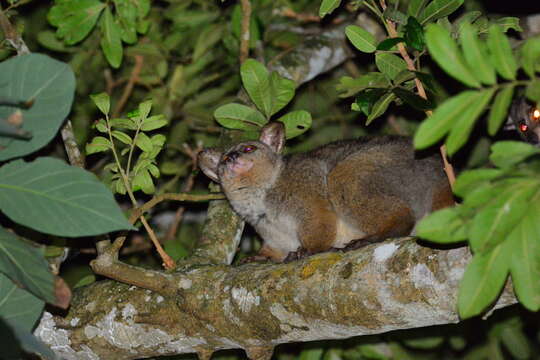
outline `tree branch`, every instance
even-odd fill
[[[76,294],[67,318],[63,318],[46,313],[35,333],[63,358],[124,359],[198,352],[208,358],[208,353],[221,349],[244,348],[252,359],[268,359],[273,347],[283,343],[345,338],[411,328],[459,322],[456,307],[458,285],[470,257],[468,248],[438,250],[420,246],[408,237],[371,245],[356,251],[319,254],[300,261],[284,264],[249,264],[237,267],[218,265],[197,267],[180,273],[158,275],[163,286],[161,294],[109,281],[98,282],[82,289]],[[504,307],[517,302],[508,284],[494,308]]]

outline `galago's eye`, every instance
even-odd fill
[[[530,117],[532,121],[539,122],[540,120],[540,109],[536,107],[533,107],[530,113]]]
[[[526,132],[528,129],[528,125],[524,123],[523,123],[519,125],[519,130],[522,132]]]
[[[250,153],[256,150],[257,148],[256,146],[252,145],[247,145],[243,147],[242,150],[243,153]]]

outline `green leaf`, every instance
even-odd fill
[[[125,144],[130,145],[132,142],[132,140],[130,136],[122,132],[117,130],[113,130],[111,133],[112,136],[120,141]]]
[[[356,98],[355,103],[358,107],[358,111],[362,111],[367,117],[371,112],[371,110],[374,104],[382,95],[386,93],[386,90],[382,89],[368,89],[361,92]]]
[[[41,54],[28,54],[14,57],[0,63],[0,82],[3,94],[9,94],[10,98],[19,101],[28,101],[33,100],[32,106],[27,109],[16,109],[11,106],[0,105],[0,118],[7,119],[16,110],[21,110],[23,122],[20,129],[32,134],[32,139],[28,140],[8,138],[0,138],[0,162],[29,154],[47,145],[56,134],[70,111],[74,95],[75,85],[75,76],[68,65]]]
[[[22,287],[43,300],[52,304],[56,303],[54,292],[54,277],[49,270],[47,262],[44,257],[43,250],[37,247],[30,246],[29,244],[20,240],[13,234],[0,227],[0,271]]]
[[[515,59],[508,39],[497,25],[491,25],[488,30],[487,45],[491,55],[490,57],[497,72],[504,78],[508,80],[513,80],[516,78],[517,64]]]
[[[31,162],[25,162],[21,160],[11,162],[0,168],[0,208],[4,214],[14,221],[35,230],[54,235],[74,237],[91,236],[124,229],[134,229],[124,216],[109,190],[91,173],[79,168],[67,165],[63,161],[52,158],[44,157]]]
[[[540,212],[538,194],[530,203],[531,209],[523,218],[519,225],[512,231],[508,237],[508,241],[512,250],[512,258],[510,268],[513,283],[516,294],[521,304],[531,311],[538,311],[540,307],[540,273],[540,225],[539,216]]]
[[[161,115],[156,115],[148,117],[143,123],[141,130],[146,131],[150,131],[155,130],[167,125],[168,121],[167,120],[163,114],[159,114]]]
[[[492,153],[490,156],[490,161],[499,168],[508,168],[520,163],[527,158],[531,156],[540,154],[540,149],[530,144],[519,141],[498,141],[491,147]]]
[[[285,126],[285,130],[286,138],[290,139],[300,135],[306,131],[311,127],[312,122],[312,118],[310,113],[306,111],[302,110],[297,111],[289,112],[277,120],[283,122]]]
[[[128,44],[132,44],[136,43],[137,39],[137,21],[138,9],[132,1],[128,0],[113,0],[116,12],[116,16],[120,30],[121,39]]]
[[[224,127],[231,129],[237,129],[247,131],[251,130],[252,131],[262,126],[267,123],[267,119],[257,110],[244,105],[234,103],[230,103],[219,107],[215,110],[214,115],[218,123]]]
[[[443,17],[450,15],[462,5],[464,0],[434,0],[423,10],[420,16],[419,20],[421,24],[425,24],[431,22]]]
[[[404,13],[393,7],[388,7],[384,10],[383,15],[383,17],[388,20],[392,21],[398,24],[405,24],[407,20],[407,15]]]
[[[112,149],[112,145],[109,139],[99,136],[97,136],[92,139],[92,142],[87,144],[85,150],[86,150],[86,154],[89,155],[95,153],[107,151],[111,149]]]
[[[503,18],[496,19],[493,23],[497,25],[503,32],[507,32],[510,29],[520,32],[524,31],[523,30],[519,24],[520,20],[518,17],[501,17]]]
[[[78,43],[86,37],[94,27],[101,13],[107,5],[97,0],[80,0],[76,1],[57,1],[51,8],[47,16],[49,22],[54,26],[59,27],[56,33],[59,38],[63,38],[66,44],[71,45]]]
[[[241,66],[241,74],[242,82],[251,99],[258,108],[268,119],[272,114],[272,97],[269,72],[264,65],[253,59],[247,59]]]
[[[104,92],[98,94],[90,95],[90,97],[94,103],[103,114],[106,115],[109,113],[110,109],[110,98],[108,94]]]
[[[132,182],[133,191],[142,190],[146,194],[153,194],[155,191],[155,187],[151,176],[148,170],[144,169],[135,175]]]
[[[536,103],[540,102],[540,81],[537,79],[535,79],[527,85],[525,92],[526,98],[530,100],[535,103]]]
[[[468,139],[476,119],[484,112],[492,97],[496,89],[488,89],[474,92],[472,96],[476,101],[471,103],[455,118],[455,123],[452,127],[446,142],[448,154],[452,155],[464,145]]]
[[[464,319],[477,315],[484,311],[497,297],[505,282],[508,274],[511,251],[501,243],[491,251],[484,254],[475,254],[473,258],[467,267],[463,278],[460,283],[458,297],[458,310],[461,318]]]
[[[377,72],[370,72],[358,78],[344,77],[340,78],[340,83],[337,87],[337,91],[344,92],[339,96],[343,97],[347,97],[355,94],[363,90],[370,88],[378,88],[385,89],[391,86],[389,81],[383,73]]]
[[[424,49],[425,43],[424,35],[422,25],[418,22],[416,18],[412,16],[409,16],[407,22],[405,26],[405,32],[404,37],[407,45],[421,52]]]
[[[392,92],[406,103],[410,105],[419,110],[424,111],[433,108],[433,104],[429,101],[423,98],[416,94],[411,91],[401,87],[396,87],[392,89]]]
[[[6,276],[0,273],[0,319],[8,324],[17,326],[26,331],[31,331],[37,320],[38,320],[44,306],[44,302],[27,291],[20,288]]]
[[[231,18],[231,24],[232,32],[236,38],[236,39],[240,39],[242,35],[241,25],[242,21],[242,14],[241,5],[238,3],[234,6]],[[257,20],[257,15],[253,13],[250,18],[249,33],[249,48],[255,48],[257,41],[261,40],[261,36]],[[222,35],[224,31],[217,32]]]
[[[426,29],[426,41],[429,52],[437,63],[450,75],[465,84],[471,87],[480,87],[480,84],[466,63],[456,43],[452,38],[449,32],[444,28],[437,24],[429,24]]]
[[[497,186],[495,189],[494,199],[475,215],[469,233],[469,239],[471,247],[475,252],[484,252],[503,242],[507,236],[521,220],[522,216],[527,212],[530,199],[535,192],[538,185],[536,182],[518,181],[505,187]]]
[[[401,37],[396,37],[394,38],[388,38],[380,42],[377,46],[376,50],[380,50],[385,51],[391,50],[396,45],[401,42],[405,42],[405,39]]]
[[[409,70],[404,70],[399,73],[396,76],[393,81],[395,85],[399,85],[407,81],[411,80],[415,78],[415,73]]]
[[[495,69],[494,68],[489,60],[489,57],[483,43],[480,42],[477,35],[477,31],[470,23],[464,23],[461,32],[461,42],[465,58],[470,68],[475,69],[474,74],[478,80],[485,84],[493,85],[496,81]]]
[[[299,358],[299,360],[321,360],[324,350],[323,348],[309,348],[311,349],[306,349],[301,351]]]
[[[539,63],[540,57],[540,37],[531,37],[525,41],[520,50],[521,60],[521,64],[525,72],[530,78],[534,78],[535,72],[535,65]]]
[[[485,91],[465,91],[455,96],[448,99],[434,110],[433,114],[422,123],[415,134],[414,139],[414,146],[418,149],[424,149],[434,144],[442,138],[452,127],[455,122],[459,119],[463,120],[464,116],[466,121],[470,121],[474,114],[470,110],[471,107],[478,108],[477,102],[486,96],[486,92],[492,92],[492,90]],[[458,145],[453,143],[453,146]],[[475,114],[478,110],[476,108]]]
[[[416,18],[421,12],[424,8],[428,1],[429,0],[411,0],[409,3],[407,10],[407,14]]]
[[[138,106],[138,113],[139,111],[138,117],[140,121],[142,121],[146,120],[151,110],[152,106],[152,100],[148,100],[141,102]]]
[[[394,94],[391,92],[387,92],[389,93],[384,94],[379,100],[375,102],[372,108],[372,110],[366,121],[366,125],[368,125],[375,119],[382,115],[386,110],[392,101],[396,98]]]
[[[463,198],[467,196],[468,194],[479,186],[479,184],[493,180],[499,177],[504,174],[500,169],[475,169],[462,172],[458,177],[454,185],[453,190],[455,194]]]
[[[501,126],[503,122],[507,119],[508,111],[512,98],[514,91],[514,86],[508,86],[500,90],[495,99],[490,110],[488,120],[488,132],[491,136],[495,135]]]
[[[145,133],[139,132],[137,135],[135,142],[135,145],[140,148],[143,152],[151,152],[153,148],[153,145],[150,139]]]
[[[270,84],[272,105],[271,114],[272,116],[288,104],[292,99],[294,97],[296,85],[294,81],[280,76],[277,72],[272,72],[270,76]]]
[[[373,53],[376,49],[376,41],[373,35],[367,31],[360,27],[355,25],[348,25],[345,30],[346,35],[350,42],[359,50],[366,53]]]
[[[111,119],[109,122],[111,127],[124,129],[135,130],[137,129],[137,125],[130,119],[120,118],[114,118],[116,119]]]
[[[102,29],[101,46],[105,56],[110,65],[114,68],[118,68],[122,62],[123,52],[120,33],[120,29],[114,20],[112,13],[109,8],[106,7],[102,23]]]
[[[202,30],[199,35],[193,51],[192,60],[194,62],[201,58],[203,55],[219,42],[221,41],[223,36],[224,30],[222,24],[213,24],[209,25]]]
[[[341,1],[342,0],[323,0],[319,9],[319,17],[323,17],[332,12],[340,5]]]
[[[385,75],[391,80],[392,80],[402,71],[407,69],[407,65],[405,61],[401,58],[393,54],[388,53],[384,53],[378,52],[375,56],[376,65],[379,71]]]
[[[459,208],[454,207],[440,210],[430,214],[421,220],[417,225],[416,230],[419,237],[426,239],[432,242],[443,244],[453,243],[463,241],[467,239],[467,235],[464,227],[465,223],[463,219],[460,216]]]

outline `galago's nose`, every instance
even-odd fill
[[[225,163],[236,160],[238,158],[239,154],[237,151],[233,151],[227,154],[223,157],[223,162]]]

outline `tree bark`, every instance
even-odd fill
[[[181,273],[163,274],[169,283],[168,289],[160,294],[113,281],[101,281],[77,290],[67,317],[54,316],[46,312],[34,333],[64,359],[130,359],[197,352],[201,358],[208,359],[211,352],[222,349],[242,348],[254,359],[269,359],[274,346],[284,343],[329,339],[339,339],[404,329],[459,322],[456,307],[458,285],[470,257],[468,248],[438,250],[419,245],[410,237],[371,245],[355,251],[325,253],[287,264],[248,264],[236,267],[221,264],[195,266]],[[517,302],[508,283],[494,308],[503,307]]]

